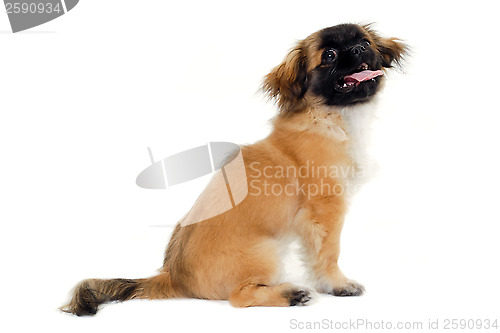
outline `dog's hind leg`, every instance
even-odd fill
[[[258,283],[253,283],[249,282],[234,290],[230,295],[229,300],[232,305],[236,307],[265,306],[274,306],[281,307],[306,305],[311,299],[311,295],[309,291],[289,283],[284,283],[272,286]]]
[[[289,283],[279,283],[280,269],[280,259],[279,250],[283,245],[280,241],[272,239],[262,240],[255,246],[249,247],[245,253],[241,255],[238,266],[233,266],[233,272],[238,272],[238,282],[233,280],[232,287],[227,298],[233,306],[238,307],[263,306],[275,306],[282,307],[306,305],[311,299],[311,294],[309,290],[294,285]]]

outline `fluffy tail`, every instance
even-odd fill
[[[177,296],[172,287],[170,276],[169,272],[163,272],[158,275],[145,279],[111,279],[107,280],[99,279],[94,279],[84,280],[76,286],[73,296],[69,304],[61,308],[62,311],[75,314],[78,316],[91,315],[96,315],[100,305],[115,301],[123,301],[133,299],[159,299],[172,298]]]

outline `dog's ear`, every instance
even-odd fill
[[[378,33],[371,28],[371,25],[362,26],[365,30],[372,38],[375,43],[375,47],[380,55],[381,63],[383,67],[390,68],[395,64],[400,66],[403,59],[408,53],[409,49],[407,45],[397,38],[384,38],[378,35]]]
[[[379,38],[376,42],[377,47],[382,59],[382,66],[388,68],[393,67],[393,64],[401,65],[401,61],[408,52],[408,46],[396,38]]]
[[[302,99],[308,87],[307,76],[307,59],[305,50],[301,41],[299,44],[290,51],[281,64],[274,68],[265,78],[261,89],[272,99],[275,99],[282,113],[287,113],[297,111],[302,106]]]

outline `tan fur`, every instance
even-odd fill
[[[281,113],[274,121],[274,130],[266,139],[249,146],[242,147],[250,193],[243,202],[227,212],[202,222],[183,226],[177,225],[167,249],[162,274],[149,279],[137,280],[137,287],[129,294],[108,298],[114,300],[137,298],[155,299],[181,297],[228,300],[235,306],[286,306],[308,302],[306,292],[290,284],[279,284],[279,253],[282,239],[297,234],[304,246],[318,291],[341,295],[356,295],[362,293],[363,287],[344,276],[337,263],[340,251],[340,236],[347,208],[348,198],[345,193],[337,193],[331,190],[345,185],[349,180],[341,175],[313,174],[316,169],[331,167],[348,168],[357,165],[349,153],[350,136],[341,113],[336,108],[323,105],[321,98],[302,91],[300,79],[321,63],[321,55],[317,32],[299,43],[280,64],[267,75],[263,87],[278,103]],[[400,58],[405,47],[394,39],[382,39],[368,27],[361,27],[378,48],[376,52],[383,52],[388,61]],[[112,280],[91,280],[78,287],[67,311],[79,314],[81,290],[95,289],[101,292],[113,294],[107,290]],[[265,181],[280,188],[292,189],[309,188],[322,188],[320,192],[314,194],[298,192],[278,195],[254,195],[255,185]],[[302,167],[307,169],[307,177],[292,174],[285,177],[265,177],[265,170],[274,169],[297,170]]]
[[[372,24],[368,24],[361,27],[366,31],[366,33],[368,38],[376,48],[379,53],[383,57],[385,61],[384,66],[391,67],[391,63],[395,62],[395,63],[399,65],[404,55],[408,54],[409,50],[408,46],[401,41],[400,39],[392,37],[393,38],[383,38],[372,28]]]

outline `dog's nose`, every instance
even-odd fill
[[[366,50],[365,46],[361,45],[357,45],[353,47],[352,46],[351,52],[355,55],[359,55],[364,52],[366,51]]]

